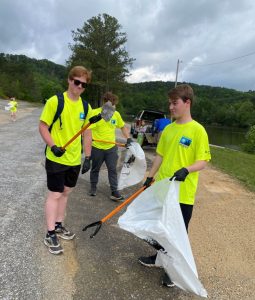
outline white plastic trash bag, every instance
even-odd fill
[[[125,155],[124,163],[119,176],[118,183],[118,189],[121,190],[125,188],[136,184],[140,182],[144,179],[145,173],[147,168],[145,155],[143,150],[139,144],[135,142],[132,142],[130,147],[127,150],[126,157]]]
[[[129,206],[124,214],[118,219],[118,225],[123,229],[132,233],[151,244],[158,243],[163,249],[159,250],[157,255],[156,264],[163,267],[175,284],[182,289],[196,294],[203,297],[207,297],[207,293],[200,281],[199,281],[196,267],[191,248],[183,219],[179,203],[179,188],[180,182],[175,181],[171,181],[167,178],[154,184],[138,196]]]

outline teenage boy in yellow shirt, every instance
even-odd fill
[[[81,66],[76,66],[70,70],[68,77],[68,88],[64,94],[64,107],[60,118],[53,124],[51,132],[48,132],[56,112],[58,104],[58,99],[56,95],[50,98],[46,103],[40,118],[39,131],[43,139],[47,145],[46,154],[46,161],[45,165],[47,176],[47,186],[49,190],[45,205],[45,214],[47,226],[47,233],[44,242],[51,254],[59,254],[64,251],[59,242],[58,237],[67,240],[72,240],[75,234],[68,230],[63,225],[68,197],[73,188],[76,184],[81,166],[81,137],[77,138],[64,150],[60,147],[64,145],[81,129],[82,126],[87,124],[92,114],[92,110],[89,104],[87,115],[85,115],[82,100],[80,96],[84,91],[91,79],[91,72]],[[84,139],[84,151],[86,156],[90,156],[92,139],[90,130],[86,130],[83,135]]]
[[[110,184],[111,194],[110,199],[114,201],[119,201],[123,200],[123,197],[118,190],[117,173],[117,163],[118,159],[117,146],[113,144],[116,142],[116,128],[121,129],[122,134],[127,140],[126,146],[128,147],[133,140],[129,137],[129,131],[124,122],[119,112],[115,111],[113,115],[109,121],[102,119],[90,127],[92,132],[92,149],[91,158],[89,157],[85,158],[82,170],[82,174],[86,172],[90,169],[90,160],[92,160],[92,165],[90,175],[90,180],[91,188],[89,192],[90,196],[96,196],[97,184],[98,184],[99,172],[102,165],[105,162],[108,172],[108,179]],[[106,92],[102,98],[103,104],[110,101],[114,107],[118,104],[118,97],[110,92]],[[93,114],[97,115],[102,112],[102,107],[93,110]],[[109,142],[109,143],[100,142],[95,140],[103,140]]]
[[[192,214],[193,207],[195,200],[195,195],[197,188],[199,173],[200,170],[204,169],[207,163],[211,158],[207,133],[202,125],[192,119],[191,112],[191,108],[194,96],[192,88],[187,83],[176,87],[169,92],[169,107],[171,116],[175,121],[167,126],[162,133],[156,151],[157,153],[151,169],[143,186],[149,187],[156,174],[156,181],[169,177],[171,181],[175,176],[175,180],[181,181],[179,200],[182,213],[186,229],[188,232],[188,227]],[[139,261],[142,265],[150,267],[155,267],[155,263],[157,254],[149,257],[140,257]],[[175,286],[174,284],[166,273],[165,273],[162,279],[162,285],[169,287]]]

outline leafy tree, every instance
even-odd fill
[[[126,33],[120,32],[121,27],[117,19],[107,14],[99,15],[92,18],[85,22],[82,28],[72,32],[74,44],[69,46],[72,51],[72,53],[67,63],[68,67],[71,67],[75,65],[83,65],[92,70],[93,72],[93,77],[91,91],[88,92],[90,97],[96,102],[98,101],[103,93],[110,90],[117,93],[124,82],[127,75],[129,74],[128,67],[131,66],[134,59],[130,58],[124,46],[127,41]]]
[[[236,113],[236,111],[233,105],[224,105],[220,107],[219,107],[218,111],[220,112],[222,121],[218,123],[224,126],[230,126],[237,127],[238,125]]]
[[[240,104],[239,108],[237,110],[237,117],[239,121],[239,126],[242,127],[247,127],[252,125],[255,124],[254,116],[255,114],[255,110],[253,105],[251,101],[244,101],[244,102]]]
[[[66,79],[66,68],[44,59],[45,60],[38,60],[29,58],[24,55],[15,55],[0,53],[0,67],[1,71],[0,76],[1,97],[15,97],[18,99],[39,102],[51,96],[58,91],[63,91],[64,87],[63,80]]]
[[[247,143],[244,143],[242,146],[243,150],[246,152],[251,153],[255,153],[255,125],[253,125],[253,127],[252,125],[246,135],[246,137]]]

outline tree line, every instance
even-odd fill
[[[66,80],[68,71],[68,67],[56,64],[45,59],[43,60],[32,59],[23,55],[15,55],[0,53],[0,97],[6,99],[10,97],[14,97],[33,102],[41,102],[58,92],[66,89]],[[247,128],[255,124],[255,91],[243,92],[221,87],[214,87],[189,83],[193,87],[196,97],[192,109],[193,118],[204,124]],[[149,108],[163,111],[168,113],[168,102],[167,95],[169,90],[174,87],[174,82],[169,82],[155,81],[157,82],[130,83],[124,82],[118,86],[117,93],[120,99],[120,104],[118,108],[125,116],[129,116],[136,115],[140,110]],[[89,96],[89,90],[84,96],[94,107],[98,106],[98,101],[100,98],[100,92],[93,102]]]
[[[255,91],[243,92],[221,87],[215,87],[202,85],[198,85],[193,83],[189,83],[192,87],[195,94],[195,99],[192,108],[192,117],[203,124],[234,127],[247,128],[255,124]],[[127,84],[120,92],[123,109],[125,113],[130,115],[135,114],[140,110],[146,108],[151,108],[163,111],[169,113],[168,102],[168,91],[174,87],[174,82],[159,82],[150,82]]]
[[[21,99],[33,102],[39,102],[44,99],[57,92],[63,90],[64,86],[64,79],[66,76],[66,67],[54,63],[46,59],[40,60],[30,58],[24,55],[16,55],[0,53],[0,97],[5,98],[16,97],[17,99]]]

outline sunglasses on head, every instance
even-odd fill
[[[81,81],[77,79],[73,79],[75,85],[77,86],[82,85],[82,88],[85,88],[89,85],[85,82],[81,82]]]

